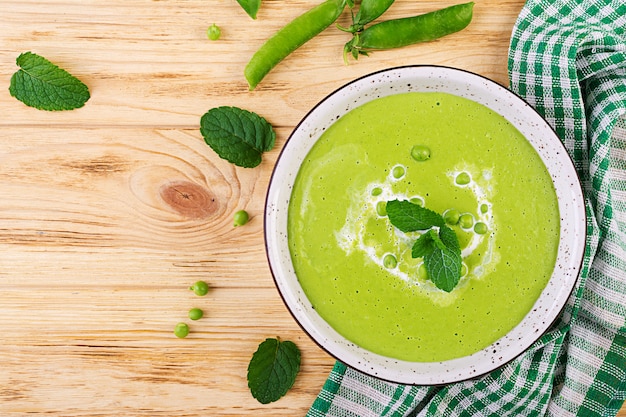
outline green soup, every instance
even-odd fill
[[[406,93],[376,99],[351,111],[333,124],[321,137],[308,154],[299,171],[291,196],[288,218],[288,241],[295,270],[301,285],[314,309],[338,332],[359,346],[382,355],[408,361],[427,362],[446,360],[472,354],[492,344],[519,323],[531,308],[550,278],[556,259],[559,236],[559,217],[556,196],[550,177],[538,154],[519,132],[505,119],[484,106],[457,96],[441,93]],[[384,203],[393,199],[411,200],[439,213],[457,209],[465,221],[453,226],[462,247],[463,268],[460,283],[449,293],[438,289],[428,278],[422,259],[411,257],[411,247],[421,232],[403,234],[392,226],[385,215]],[[430,158],[422,161],[412,157],[411,151],[416,144],[430,149]]]

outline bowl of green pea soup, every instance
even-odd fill
[[[576,283],[584,252],[586,221],[582,189],[570,156],[551,127],[529,104],[499,84],[469,71],[439,66],[405,66],[376,72],[347,83],[317,104],[295,128],[281,152],[272,175],[266,199],[265,238],[268,261],[279,292],[296,321],[315,342],[335,358],[364,373],[398,383],[436,385],[474,378],[502,366],[522,353],[542,336],[562,311]]]

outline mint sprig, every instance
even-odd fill
[[[257,350],[253,355],[249,364],[247,377],[248,381],[248,386],[252,394],[260,403],[265,404],[276,401],[286,394],[286,393],[293,385],[300,368],[300,362],[301,356],[300,351],[296,345],[290,341],[282,341],[278,338],[268,338],[258,346]]]
[[[412,248],[412,258],[423,258],[429,279],[440,289],[447,292],[453,291],[460,279],[462,266],[461,250],[459,242],[455,232],[445,224],[443,217],[435,212],[408,201],[394,200],[387,202],[386,207],[389,220],[393,226],[404,232],[410,232],[426,230],[415,242]]]
[[[41,110],[54,111],[70,110],[82,107],[90,97],[88,86],[65,70],[59,67],[43,57],[30,52],[26,52],[19,55],[16,62],[20,69],[12,75],[9,90],[10,94],[17,99],[27,105]]]
[[[272,126],[264,118],[253,112],[235,107],[222,106],[210,110],[201,117],[200,130],[207,144],[222,158],[236,165],[247,168],[255,167],[261,163],[263,152],[271,150],[274,146],[276,136]]]

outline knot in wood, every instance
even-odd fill
[[[205,188],[195,183],[188,181],[176,181],[161,186],[160,191],[160,195],[163,200],[178,213],[185,217],[192,219],[200,219],[209,217],[217,212],[218,207],[218,203],[214,195]]]

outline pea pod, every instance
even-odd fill
[[[261,4],[261,0],[236,0],[239,4],[244,10],[252,19],[256,19],[257,14]]]
[[[266,41],[252,57],[246,66],[244,72],[245,77],[248,82],[250,91],[254,89],[258,84],[274,67],[291,53],[335,22],[345,8],[347,0],[327,0],[297,17],[282,28]]]
[[[474,2],[469,2],[444,8],[439,10],[416,16],[389,20],[375,24],[355,35],[344,47],[344,53],[351,53],[356,59],[359,54],[367,55],[368,51],[398,48],[421,42],[431,41],[452,33],[458,32],[468,26],[472,19]]]
[[[395,0],[362,0],[360,4],[359,9],[349,30],[349,31],[353,33],[362,31],[366,25],[382,15],[392,4]]]

